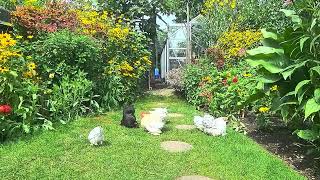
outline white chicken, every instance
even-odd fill
[[[102,145],[102,144],[105,140],[103,128],[101,126],[97,126],[99,127],[95,127],[90,133],[89,132],[88,139],[91,145]]]
[[[207,114],[203,116],[205,117],[197,116],[195,116],[194,119],[194,123],[197,128],[202,131],[210,135],[215,136],[222,136],[226,135],[226,122],[227,118],[225,117],[216,118],[216,119],[212,116]]]
[[[147,113],[142,113],[141,116],[142,116],[141,123],[141,127],[145,128],[150,134],[155,135],[160,135],[165,124],[167,115],[167,110],[164,108],[158,108],[151,111],[150,111]]]
[[[167,120],[168,111],[167,108],[154,108],[152,109],[154,110],[149,112],[154,112],[159,114],[159,115],[165,123]]]

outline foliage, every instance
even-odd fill
[[[46,101],[46,108],[47,112],[45,113],[46,117],[57,121],[57,120],[63,123],[73,120],[73,119],[86,114],[93,111],[93,109],[90,109],[90,106],[95,105],[97,106],[91,108],[97,108],[99,107],[94,100],[90,97],[92,92],[93,84],[91,81],[87,80],[85,74],[79,71],[72,79],[67,75],[63,76],[59,84],[54,84],[52,88],[47,90],[45,96],[49,96]]]
[[[235,12],[233,8],[229,4],[221,3],[223,4],[218,3],[221,1],[214,1],[208,0],[204,6],[203,13],[202,11],[202,16],[198,19],[199,23],[194,26],[193,29],[193,35],[194,33],[196,38],[198,42],[199,43],[195,46],[201,46],[201,48],[207,48],[213,46],[221,35],[223,33],[230,28],[232,23],[234,20],[235,16]]]
[[[269,28],[274,29],[278,31],[283,31],[283,27],[287,26],[290,23],[280,11],[284,6],[290,7],[292,5],[286,3],[281,0],[264,0],[260,1],[254,0],[238,0],[237,5],[238,10],[237,17],[238,22],[239,26],[242,30],[250,29],[254,29]]]
[[[97,41],[89,37],[83,35],[79,35],[69,31],[65,30],[54,33],[47,36],[43,40],[35,42],[27,46],[34,48],[35,49],[30,49],[28,53],[33,53],[34,59],[38,64],[38,69],[41,71],[40,74],[43,79],[49,79],[49,76],[52,72],[56,78],[55,79],[62,77],[66,75],[74,76],[80,70],[86,73],[88,78],[91,80],[96,80],[104,71],[103,67],[107,64],[102,59],[102,55],[101,51],[102,47]]]
[[[297,6],[303,3],[302,9],[301,7],[295,10],[282,10],[283,13],[291,19],[293,23],[293,27],[287,27],[283,33],[279,34],[262,29],[264,39],[261,47],[248,51],[250,56],[247,60],[251,66],[259,68],[259,73],[262,77],[259,84],[259,89],[267,95],[269,95],[270,91],[277,90],[277,95],[273,96],[272,106],[271,110],[276,111],[280,111],[284,121],[290,124],[298,125],[298,128],[305,128],[311,125],[311,128],[316,127],[320,122],[319,82],[320,74],[319,70],[320,42],[319,8],[320,4],[312,1],[298,1]],[[309,130],[305,131],[299,131],[298,135],[303,138],[309,140],[314,140],[319,138],[319,134],[312,138]],[[308,121],[312,123],[303,123]]]

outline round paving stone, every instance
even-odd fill
[[[167,151],[172,153],[185,152],[192,149],[192,145],[189,144],[184,142],[176,141],[166,141],[161,143],[161,148]]]
[[[193,125],[177,125],[176,128],[182,130],[191,130],[197,128]]]
[[[202,176],[193,175],[191,176],[183,176],[176,179],[177,180],[213,180],[210,178]]]

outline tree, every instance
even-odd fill
[[[95,1],[99,8],[115,13],[120,16],[128,17],[134,20],[133,23],[139,26],[141,31],[145,32],[147,36],[151,39],[152,43],[150,44],[150,48],[152,52],[152,63],[153,61],[152,69],[154,69],[156,64],[157,56],[157,42],[158,41],[157,34],[157,17],[161,18],[160,14],[172,14],[176,15],[178,22],[185,22],[187,17],[186,13],[186,9],[188,2],[191,9],[192,18],[199,14],[200,10],[203,0],[187,0],[189,1],[181,0],[92,0]]]

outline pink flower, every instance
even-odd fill
[[[223,79],[222,82],[223,85],[225,86],[229,85],[227,83],[227,79]]]
[[[246,49],[245,48],[241,48],[238,52],[238,54],[241,58],[242,57],[246,55]]]

